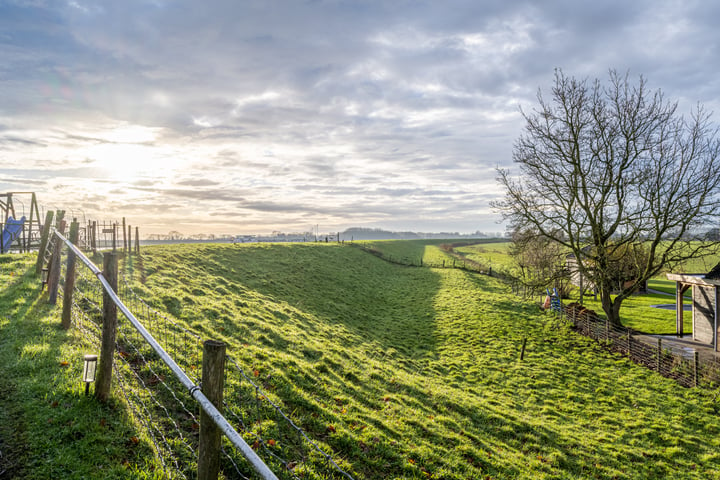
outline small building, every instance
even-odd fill
[[[720,303],[718,299],[720,295],[720,262],[708,274],[667,274],[667,278],[676,282],[676,330],[679,337],[683,337],[684,321],[684,293],[692,287],[692,340],[711,345],[716,352],[720,351],[718,347],[718,338],[720,331]]]

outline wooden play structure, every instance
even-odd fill
[[[40,243],[40,236],[42,228],[36,194],[32,192],[9,192],[0,194],[0,232],[0,254],[12,251],[28,252],[32,249],[37,249]]]

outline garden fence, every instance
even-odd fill
[[[595,340],[607,349],[625,356],[635,363],[656,371],[665,377],[673,379],[681,385],[688,387],[703,386],[716,386],[720,380],[720,363],[714,354],[701,352],[690,347],[680,346],[668,340],[663,344],[663,339],[638,333],[629,328],[612,323],[579,304],[574,303],[567,306],[563,305],[559,313],[560,318],[569,322],[576,331]]]

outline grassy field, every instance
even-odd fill
[[[535,306],[511,295],[507,287],[495,279],[459,270],[410,267],[391,264],[358,249],[336,244],[169,245],[144,248],[142,262],[134,261],[133,287],[146,299],[204,337],[225,340],[229,351],[249,371],[257,372],[282,407],[356,478],[539,479],[720,478],[720,420],[714,392],[682,387],[605,350],[559,325]],[[27,270],[28,262],[21,259],[14,276],[0,285],[1,378],[21,400],[3,407],[4,418],[16,418],[11,425],[24,433],[17,454],[27,461],[22,478],[69,478],[67,463],[88,472],[101,466],[103,474],[88,473],[85,478],[126,478],[139,469],[147,475],[153,470],[145,446],[127,440],[139,435],[125,419],[121,403],[101,407],[81,395],[77,369],[82,347],[71,335],[57,329],[57,311],[44,306]],[[92,445],[75,446],[66,435],[93,439]],[[522,339],[528,339],[524,362],[518,359]],[[4,430],[0,450],[15,436]],[[22,374],[29,368],[43,377]]]
[[[157,465],[147,443],[140,440],[142,434],[131,422],[123,404],[114,400],[104,405],[84,395],[84,384],[80,381],[84,354],[88,350],[75,332],[60,329],[60,309],[47,304],[47,295],[41,295],[39,279],[34,275],[35,255],[0,255],[0,405],[0,478],[27,479],[93,479],[152,478]]]
[[[143,282],[136,285],[148,299],[204,335],[223,338],[248,367],[273,380],[274,392],[312,436],[331,448],[356,478],[718,478],[720,424],[710,392],[682,389],[672,382],[607,352],[551,321],[533,306],[510,296],[506,287],[493,279],[457,270],[395,266],[347,245],[170,246],[145,249]],[[529,339],[525,362],[518,361],[518,351],[523,338]]]

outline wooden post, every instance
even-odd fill
[[[114,253],[117,249],[117,228],[118,224],[114,223],[112,225],[112,250]],[[123,235],[124,237],[124,232]]]
[[[42,271],[44,261],[44,257],[48,242],[49,238],[49,234],[52,223],[53,217],[54,216],[53,211],[50,210],[46,212],[45,222],[43,226],[37,260],[36,263],[36,274],[40,275]]]
[[[631,358],[631,336],[629,328],[627,331],[627,354],[628,358]]]
[[[524,358],[524,355],[526,347],[527,338],[525,337],[524,336],[522,343],[520,357],[521,362]]]
[[[657,363],[656,368],[659,373],[661,369],[661,365],[662,345],[662,339],[658,337],[657,346]]]
[[[135,250],[138,255],[140,252],[139,232],[139,227],[136,226],[135,229]]]
[[[64,329],[70,329],[71,323],[72,303],[75,279],[75,274],[76,256],[72,250],[69,250],[68,253],[65,282],[64,288],[63,309],[61,320],[61,324]],[[79,235],[79,225],[76,219],[73,219],[70,228],[69,235],[69,239],[72,244],[77,246]]]
[[[123,241],[123,252],[127,254],[128,248],[128,239],[126,236],[126,221],[125,217],[122,217],[122,227],[123,231],[122,235]]]
[[[56,239],[50,262],[48,274],[48,286],[49,298],[48,302],[53,305],[55,305],[57,301],[57,296],[59,288],[59,284],[61,265],[61,255],[63,243],[58,239]],[[65,225],[65,220],[60,220],[57,229],[61,234],[64,233]]]
[[[113,358],[115,349],[117,322],[117,307],[107,292],[103,291],[103,319],[101,347],[95,391],[96,398],[101,401],[105,401],[109,398],[111,386],[113,363]],[[113,252],[105,252],[103,256],[103,275],[114,291],[117,291],[117,253]]]
[[[208,339],[204,344],[202,367],[202,391],[205,395],[222,414],[223,408],[223,396],[225,361],[225,343]],[[211,417],[201,410],[200,417],[199,447],[198,460],[198,480],[217,480],[220,464],[221,432]]]
[[[606,342],[609,342],[610,339],[609,334],[609,321],[606,317],[605,324]]]
[[[91,236],[91,246],[93,254],[96,254],[97,250],[97,221],[92,221]]]
[[[698,367],[699,356],[698,351],[694,351],[694,384],[693,382],[694,387],[697,387],[699,382]]]
[[[127,255],[132,253],[132,227],[129,225],[127,225],[127,243],[125,252],[126,254]]]

